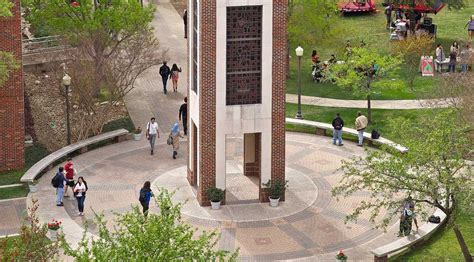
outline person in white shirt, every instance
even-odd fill
[[[356,129],[358,132],[358,146],[363,146],[363,135],[364,131],[368,124],[368,120],[360,111],[356,114],[358,114],[358,116],[355,121],[355,125]]]
[[[154,153],[154,147],[157,136],[159,138],[158,124],[156,123],[155,118],[156,117],[152,117],[150,121],[150,122],[147,123],[147,127],[146,138],[149,140],[151,149],[151,155],[155,154]]]
[[[75,195],[77,201],[79,213],[80,217],[84,215],[84,204],[85,200],[86,192],[88,189],[87,184],[83,177],[82,176],[78,178],[78,181],[74,187],[74,189],[73,191]]]

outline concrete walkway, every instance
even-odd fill
[[[306,134],[286,133],[286,163],[287,177],[290,186],[286,201],[276,208],[269,207],[267,203],[258,203],[258,186],[251,179],[242,175],[242,159],[243,139],[234,139],[227,144],[226,157],[227,168],[226,177],[226,198],[235,200],[233,204],[216,211],[198,205],[193,189],[186,181],[186,155],[184,141],[177,160],[171,159],[171,148],[164,143],[158,145],[154,156],[149,155],[147,140],[128,141],[93,150],[74,158],[77,171],[88,181],[89,189],[85,203],[85,216],[77,216],[77,205],[74,198],[64,198],[64,207],[55,207],[55,190],[50,186],[50,181],[57,167],[43,175],[38,184],[38,192],[29,194],[28,199],[37,198],[40,206],[39,213],[42,223],[57,219],[62,221],[66,239],[75,246],[81,238],[87,223],[92,236],[97,233],[92,211],[104,214],[109,226],[113,227],[114,213],[124,213],[131,210],[132,205],[138,205],[138,192],[145,180],[152,181],[154,192],[160,186],[177,192],[173,200],[177,202],[187,201],[182,208],[183,220],[199,230],[215,230],[221,235],[217,247],[226,250],[240,249],[240,260],[245,261],[277,260],[334,261],[335,254],[342,248],[353,261],[369,261],[373,259],[370,250],[395,240],[396,222],[387,233],[374,229],[367,214],[362,216],[356,223],[344,223],[344,218],[360,201],[370,201],[370,195],[367,191],[337,201],[331,197],[331,190],[341,178],[341,173],[337,170],[341,164],[341,160],[364,155],[366,151],[347,141],[343,147],[332,145],[331,138]],[[156,206],[153,202],[150,208],[151,212],[159,212]],[[387,214],[385,210],[380,210],[381,217]]]
[[[448,104],[443,100],[371,100],[371,107],[374,109],[414,109],[431,108],[448,107]],[[367,108],[367,100],[350,100],[336,99],[319,97],[305,96],[301,96],[301,103],[304,105],[310,105],[326,107],[349,108]],[[294,94],[286,94],[286,102],[291,103],[298,103],[298,96]]]
[[[0,208],[1,212],[0,219],[0,237],[16,235],[16,234],[20,233],[20,228],[25,217],[26,213],[25,214],[26,208],[26,198],[22,197],[23,198],[8,199],[4,200],[0,200]]]
[[[137,79],[136,86],[125,98],[125,103],[131,118],[136,127],[146,128],[146,125],[152,116],[156,117],[162,133],[167,133],[161,139],[165,137],[170,130],[173,123],[178,121],[178,111],[180,106],[183,102],[184,97],[187,96],[187,52],[186,39],[184,39],[184,31],[182,18],[177,12],[168,0],[155,0],[156,6],[156,10],[152,25],[155,30],[155,35],[160,43],[160,53],[164,54],[163,59],[167,61],[170,69],[174,62],[183,69],[178,82],[178,93],[173,93],[171,80],[169,80],[167,86],[168,94],[164,96],[162,81],[159,72],[160,65],[152,67]]]

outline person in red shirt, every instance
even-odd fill
[[[71,187],[71,191],[73,189],[75,184],[74,181],[74,172],[72,158],[68,158],[66,163],[64,167],[65,174],[66,180],[66,185],[64,191],[64,196],[67,197],[68,197],[67,192],[68,187]]]

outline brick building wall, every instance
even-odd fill
[[[14,71],[4,85],[0,89],[0,171],[21,168],[24,166],[24,95],[22,73],[21,66],[19,70]],[[22,58],[21,27],[20,0],[14,0],[14,6],[12,9],[13,17],[4,18],[0,18],[0,50],[13,53],[20,64]]]
[[[199,75],[200,79],[199,98],[200,112],[207,112],[201,114],[199,123],[200,145],[200,175],[198,195],[198,200],[201,205],[210,205],[205,191],[210,187],[216,186],[216,167],[215,163],[216,147],[216,121],[215,117],[216,105],[216,73],[215,69],[216,53],[216,0],[201,0],[199,8],[200,10],[200,40],[200,66]]]
[[[271,180],[285,180],[285,103],[286,69],[287,51],[287,30],[288,0],[273,0],[273,53],[272,74],[273,78],[272,97],[273,101],[272,112],[272,163]],[[284,195],[282,199],[284,201]]]

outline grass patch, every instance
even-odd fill
[[[11,184],[20,183],[20,179],[27,169],[28,169],[40,160],[49,154],[48,150],[43,146],[39,144],[35,144],[25,148],[25,168],[21,170],[12,170],[0,172],[0,185],[7,185]]]
[[[302,105],[302,112],[304,119],[309,120],[327,123],[331,123],[337,113],[340,113],[344,121],[346,127],[355,128],[355,119],[359,110],[364,114],[367,115],[366,109],[348,108],[342,108],[324,107],[308,105]],[[386,138],[390,138],[387,126],[390,120],[400,117],[411,120],[415,123],[416,118],[419,117],[427,116],[433,112],[433,109],[396,110],[380,109],[372,109],[372,113],[373,123],[365,130],[370,133],[372,129],[376,129]],[[297,111],[297,104],[286,103],[286,117],[294,118]],[[287,125],[289,131],[314,133],[314,129],[306,127],[299,127],[291,125]],[[442,109],[434,109],[435,112]]]
[[[390,259],[390,261],[404,262],[409,261],[432,261],[436,262],[453,261],[465,261],[455,235],[452,229],[448,227],[444,227],[432,236],[423,246],[416,248],[411,248],[405,253]],[[469,212],[464,211],[459,213],[458,220],[459,226],[470,252],[472,253],[474,249],[474,219]]]
[[[0,199],[9,199],[13,198],[26,197],[29,191],[28,187],[27,185],[23,185],[23,186],[7,188],[1,188],[0,191]]]
[[[328,60],[331,54],[340,54],[343,50],[346,40],[351,40],[353,46],[358,46],[361,40],[364,40],[368,47],[377,50],[382,53],[389,54],[391,47],[391,42],[389,39],[389,33],[385,28],[385,20],[384,9],[381,4],[382,0],[376,0],[378,12],[371,14],[345,15],[339,18],[343,28],[343,32],[339,35],[328,39],[323,39],[319,42],[315,43],[305,43],[298,40],[290,43],[290,78],[287,82],[287,93],[297,94],[297,58],[294,51],[298,44],[301,44],[305,51],[305,54],[302,61],[301,78],[303,95],[343,99],[364,99],[363,96],[352,94],[350,90],[338,87],[330,83],[313,83],[311,77],[311,65],[310,56],[313,49],[317,50],[320,56],[321,61]],[[467,30],[463,27],[473,13],[474,7],[474,0],[465,0],[466,4],[466,8],[459,10],[449,10],[446,6],[441,12],[436,15],[430,15],[438,28],[436,43],[441,43],[447,51],[453,41],[463,42],[467,41]],[[432,77],[424,77],[418,76],[415,80],[414,92],[404,85],[404,88],[396,90],[387,90],[373,96],[373,99],[383,100],[400,99],[414,99],[423,93],[429,92],[438,80],[438,76]],[[400,71],[395,74],[393,78],[404,79],[406,69],[402,67]],[[425,51],[427,55],[434,55],[435,49]]]

